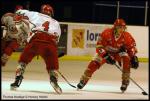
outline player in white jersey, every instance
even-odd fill
[[[48,34],[56,34],[54,35],[58,37],[58,41],[61,34],[61,31],[59,23],[57,21],[47,14],[48,15],[44,15],[46,14],[45,12],[42,8],[41,12],[43,11],[44,13],[43,14],[38,12],[31,11],[25,10],[19,10],[15,13],[21,14],[28,17],[30,22],[32,22],[35,26],[36,27],[31,30],[34,31],[38,31],[36,30],[40,31],[45,32]],[[33,35],[31,36],[29,36],[28,41],[30,40]],[[48,12],[47,10],[46,12]],[[46,6],[47,8],[47,5]]]
[[[41,13],[25,10],[21,10],[17,11],[17,14],[20,14],[28,17],[30,22],[34,24],[36,26],[32,29],[32,33],[28,36],[28,42],[29,42],[24,49],[24,50],[22,53],[18,62],[19,62],[19,66],[17,68],[16,73],[16,77],[15,82],[11,84],[11,88],[14,88],[12,89],[19,87],[23,78],[23,74],[27,65],[35,56],[40,55],[44,60],[46,64],[46,68],[49,75],[50,82],[55,91],[59,94],[63,93],[57,82],[58,80],[58,76],[57,71],[59,68],[57,52],[57,44],[59,40],[59,38],[61,34],[60,26],[58,22],[49,16],[53,14],[53,10],[51,6],[47,4],[41,7]]]
[[[3,34],[1,42],[2,47],[1,48],[1,66],[5,66],[9,58],[14,51],[20,46],[25,45],[28,34],[30,31],[29,21],[25,18],[22,17],[18,15],[16,15],[12,13],[7,13],[3,15],[1,19],[3,31]]]

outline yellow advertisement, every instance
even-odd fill
[[[85,29],[72,29],[72,47],[75,48],[84,48],[84,37]]]

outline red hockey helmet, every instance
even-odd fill
[[[116,19],[116,21],[114,23],[114,27],[118,26],[122,26],[126,27],[126,24],[124,20],[122,19]]]
[[[53,10],[53,9],[49,4],[45,4],[41,6],[41,13],[52,16],[54,15]]]
[[[16,5],[15,10],[16,11],[24,8],[23,7],[22,5],[21,5]]]
[[[114,23],[114,35],[117,37],[121,36],[121,35],[126,29],[126,24],[124,20],[122,19],[116,19],[116,21]]]

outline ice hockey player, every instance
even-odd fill
[[[17,15],[13,13],[7,13],[2,16],[1,21],[2,25],[3,33],[1,40],[1,66],[5,66],[9,58],[14,51],[20,47],[18,46],[24,46],[26,44],[26,40],[29,32],[30,32],[30,27],[28,19],[19,15]],[[17,7],[16,9],[18,9]]]
[[[11,84],[11,88],[13,89],[19,87],[21,83],[23,78],[23,74],[28,63],[30,63],[34,56],[40,55],[44,60],[46,64],[46,68],[49,75],[50,83],[54,89],[58,94],[60,94],[62,93],[62,89],[59,87],[58,82],[58,76],[57,71],[59,68],[58,58],[57,53],[57,44],[59,40],[59,38],[61,34],[60,26],[58,22],[50,16],[53,16],[53,9],[49,4],[45,4],[41,6],[41,13],[27,10],[19,10],[15,13],[20,14],[26,16],[30,19],[28,20],[35,25],[35,28],[32,29],[32,33],[28,37],[27,42],[28,42],[22,53],[18,62],[19,64],[16,71],[16,77],[15,82]]]
[[[118,62],[120,66],[123,66],[122,79],[122,84],[120,88],[122,92],[126,91],[127,88],[129,84],[130,70],[130,68],[134,68],[137,69],[139,65],[139,62],[137,56],[136,57],[137,50],[135,41],[129,32],[126,31],[126,24],[124,20],[122,19],[116,19],[115,23],[114,21],[114,25],[112,28],[108,28],[104,30],[100,35],[99,33],[99,38],[97,42],[96,51],[96,53],[92,60],[90,62],[83,75],[81,76],[80,81],[77,85],[78,90],[79,89],[82,89],[87,83],[90,78],[91,78],[93,73],[97,70],[105,63],[111,64],[112,65],[116,63],[116,61]]]

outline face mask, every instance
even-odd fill
[[[116,26],[114,30],[114,34],[116,38],[117,36],[117,38],[125,31],[125,27],[123,26]]]

